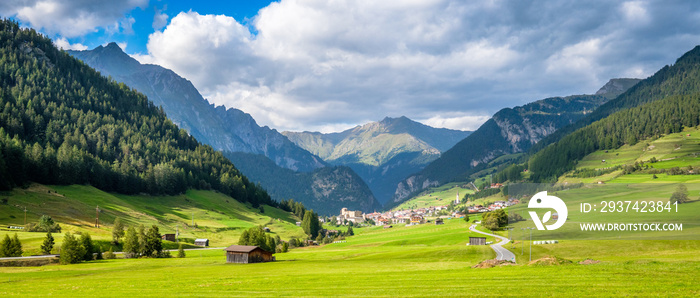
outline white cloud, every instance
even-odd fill
[[[117,24],[128,33],[135,19],[123,17],[125,13],[136,7],[146,7],[149,0],[105,0],[101,1],[87,0],[3,0],[0,4],[0,14],[7,17],[12,16],[36,29],[44,31],[50,34],[57,34],[68,38],[81,36],[94,31],[98,28],[106,28]]]
[[[478,115],[470,115],[460,112],[456,112],[452,113],[445,113],[442,115],[432,117],[428,119],[420,120],[416,120],[422,123],[433,127],[442,128],[446,128],[462,130],[467,131],[473,131],[475,130],[490,118],[490,116]]]
[[[54,39],[53,42],[56,46],[57,47],[64,50],[86,50],[89,48],[88,47],[82,44],[78,43],[72,44],[65,38],[57,38],[59,39]]]
[[[575,1],[542,2],[502,1],[481,2],[440,0],[426,1],[300,1],[282,0],[262,9],[247,27],[234,18],[222,15],[201,15],[195,12],[183,12],[172,18],[167,26],[148,37],[148,55],[135,55],[140,61],[160,64],[188,78],[211,101],[251,113],[258,122],[282,130],[330,129],[351,126],[390,115],[402,115],[423,120],[430,125],[459,129],[473,129],[500,108],[519,105],[542,98],[594,92],[610,78],[626,76],[644,77],[691,49],[700,38],[693,15],[678,12],[700,11],[699,5],[688,3],[642,2],[638,1],[621,3],[605,1],[586,3]]]
[[[167,25],[168,20],[169,16],[161,10],[156,10],[155,12],[153,21],[152,26],[154,30],[160,30]]]

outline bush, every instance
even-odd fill
[[[109,251],[104,254],[104,259],[116,259],[116,256],[113,251],[112,247],[110,247]]]

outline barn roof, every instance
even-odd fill
[[[251,252],[256,249],[260,247],[256,246],[253,246],[237,245],[232,245],[223,250],[230,252],[243,252],[247,253]],[[261,248],[260,248],[261,250],[263,249]]]

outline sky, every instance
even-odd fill
[[[280,130],[333,132],[389,117],[405,116],[431,126],[473,131],[498,110],[549,97],[594,93],[611,78],[646,78],[700,43],[700,1],[554,1],[494,0],[472,1],[427,0],[382,1],[364,0],[198,1],[137,0],[3,0],[0,4],[0,16],[11,18],[50,37],[56,45],[65,49],[89,49],[115,41],[129,54],[141,62],[161,65],[190,80],[205,98],[217,105],[240,109],[252,115],[258,123]]]

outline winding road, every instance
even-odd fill
[[[490,246],[497,254],[497,260],[505,260],[515,262],[515,255],[510,251],[502,246],[510,242],[510,240],[506,238],[501,236],[480,231],[475,229],[476,225],[471,225],[469,229],[472,231],[482,234],[495,237],[501,240],[500,242],[490,245]]]

